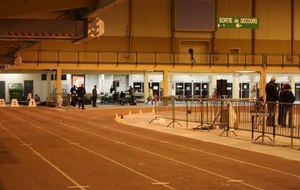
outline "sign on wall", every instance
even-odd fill
[[[246,28],[255,29],[259,28],[259,19],[254,17],[217,17],[217,21],[216,21],[218,29],[219,28],[232,28],[241,29]]]

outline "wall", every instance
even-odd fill
[[[208,50],[212,52],[228,53],[230,48],[240,48],[242,53],[252,53],[252,45],[254,45],[254,53],[291,53],[292,48],[294,48],[294,53],[300,53],[300,24],[300,12],[296,10],[300,5],[300,0],[294,0],[294,26],[291,22],[291,6],[292,0],[215,0],[216,16],[243,17],[259,17],[259,28],[253,30],[253,34],[251,29],[232,29],[216,28],[215,32],[203,31],[176,31],[173,29],[172,8],[172,0],[120,0],[112,6],[102,11],[99,16],[105,22],[105,34],[99,39],[92,40],[85,43],[75,45],[71,42],[54,41],[44,42],[34,47],[41,49],[54,49],[96,51],[133,51],[180,52],[180,41],[206,41],[208,45]],[[292,47],[291,39],[293,38],[292,27],[294,30],[294,46]],[[255,2],[254,15],[252,15],[252,3]],[[255,40],[251,41],[253,36]]]

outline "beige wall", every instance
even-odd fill
[[[132,51],[137,51],[156,52],[170,52],[171,44],[170,38],[161,38],[155,37],[157,38],[151,37],[134,37],[132,41]]]
[[[295,16],[294,21],[295,25],[294,23],[294,39],[299,41],[300,39],[300,10],[299,12],[300,4],[300,0],[293,0],[295,1],[294,8],[294,12]],[[299,48],[298,51],[299,52],[300,52]]]
[[[156,37],[171,37],[171,0],[132,0],[132,36],[141,37],[139,36]]]
[[[238,40],[230,39],[220,39],[215,41],[215,46],[216,52],[221,53],[229,53],[230,48],[231,49],[235,49],[238,48],[240,49],[240,53],[246,53],[251,52],[251,41],[249,40],[242,39]]]
[[[258,30],[256,30],[256,39],[263,40],[290,40],[291,38],[291,0],[259,0],[261,1],[256,1],[256,16],[259,18],[260,26]]]
[[[271,53],[286,54],[290,54],[291,48],[290,41],[284,40],[258,40],[254,43],[256,43],[256,53]]]
[[[208,51],[223,53],[228,53],[230,48],[239,48],[242,53],[252,53],[252,45],[254,45],[254,53],[291,53],[291,49],[294,48],[294,53],[300,53],[300,11],[296,8],[300,6],[300,0],[294,0],[294,7],[295,11],[294,18],[294,47],[290,40],[292,38],[291,7],[292,0],[255,0],[256,4],[255,9],[255,17],[259,17],[259,29],[254,30],[255,40],[252,40],[252,29],[218,29],[214,32],[180,31],[172,31],[172,0],[120,0],[105,9],[99,14],[105,25],[105,34],[99,39],[92,40],[78,45],[68,42],[56,41],[58,42],[45,42],[34,47],[42,49],[84,50],[109,51],[140,51],[177,52],[181,50],[180,45],[180,41],[205,41],[208,46]],[[252,0],[216,0],[216,16],[247,17],[252,17]]]

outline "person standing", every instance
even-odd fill
[[[78,90],[75,84],[70,90],[71,95],[70,93],[71,99],[71,105],[75,107],[77,102],[78,102],[77,90]]]
[[[27,101],[30,101],[32,98],[32,92],[29,92],[27,95]]]
[[[75,84],[70,90],[71,95],[76,95],[77,91],[77,88]]]
[[[128,92],[130,96],[132,101],[134,101],[134,90],[132,86],[130,86],[128,90]]]
[[[266,84],[265,90],[266,94],[266,100],[268,111],[269,117],[268,115],[267,121],[267,125],[270,126],[275,126],[275,119],[276,107],[276,103],[278,100],[278,91],[276,81],[276,77],[274,76],[272,76],[270,81]]]
[[[291,90],[291,86],[287,83],[283,85],[283,86],[279,96],[279,101],[281,105],[281,111],[278,117],[279,125],[283,126],[281,127],[286,127],[286,122],[287,114],[289,115],[288,120],[288,126],[291,127],[292,125],[292,104],[294,103],[295,99],[295,97],[292,91]]]
[[[96,87],[98,86],[94,85],[94,87],[92,91],[92,99],[93,107],[98,107],[96,106],[97,96],[97,88]]]
[[[152,88],[149,88],[148,92],[147,103],[145,104],[149,104],[150,101],[153,106],[153,92]]]
[[[82,109],[86,109],[84,107],[84,97],[86,93],[86,91],[84,87],[84,84],[80,84],[82,85],[78,88],[77,92],[79,100],[79,109],[81,105]]]

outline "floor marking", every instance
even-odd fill
[[[145,178],[151,180],[149,181],[154,181],[155,183],[159,183],[159,181],[153,178],[138,171],[123,164],[119,162],[108,157],[98,153],[98,152],[91,150],[83,146],[79,145],[77,146],[84,150],[85,150],[102,158],[107,160],[113,163],[130,171]],[[159,184],[167,188],[172,190],[176,190],[176,189],[172,187],[167,184]]]
[[[69,186],[66,188],[73,189],[85,188],[89,188],[91,186]]]
[[[154,155],[168,160],[184,165],[209,174],[228,180],[232,180],[232,179],[226,176],[207,170],[181,161],[156,153],[137,147],[128,144],[124,144],[124,146],[130,147],[134,149]],[[152,179],[152,178],[141,173],[118,162],[98,153],[80,145],[76,145],[79,147],[90,152],[100,156],[101,157],[107,159],[112,162],[132,171],[149,179],[149,178]],[[115,143],[120,141],[100,135],[85,130],[68,124],[66,124],[63,122],[58,122],[59,124],[78,130],[88,134],[115,142]],[[244,182],[237,182],[239,183],[246,186],[253,188],[253,189],[262,190],[261,188],[252,185]],[[65,139],[64,137],[60,137],[59,135],[54,134],[50,131],[48,132],[60,138]],[[46,118],[44,119],[51,120],[47,118]],[[44,129],[43,129],[41,130],[48,131]],[[169,187],[169,186],[164,185],[164,186]],[[158,182],[157,180],[154,181]],[[66,140],[69,141],[71,140]]]
[[[227,182],[244,182],[244,180],[235,180],[231,179],[233,180],[227,180]]]
[[[69,145],[79,145],[81,143],[70,142]]]
[[[155,185],[163,185],[161,184],[167,185],[170,183],[168,182],[158,182],[154,183],[151,184]]]
[[[70,140],[56,134],[43,128],[38,128],[41,130],[59,138],[70,143],[74,143],[74,145],[86,151],[96,155],[113,163],[143,177],[152,181],[156,183],[159,183],[159,181],[134,169],[127,166],[117,161],[98,153],[98,152],[92,150],[80,145],[75,143]],[[27,147],[30,149],[37,155],[62,174],[64,176],[76,185],[74,187],[78,188],[82,190],[85,190],[84,186],[79,185],[78,183],[62,171],[56,166],[49,161],[32,148],[31,147]],[[162,184],[161,185],[168,189],[172,190],[176,190],[176,189],[168,185]],[[17,137],[8,130],[6,131],[12,134],[11,135],[18,139],[19,141],[23,142],[22,140]],[[66,126],[73,127],[66,124],[62,123],[59,123]],[[31,125],[36,127],[37,125],[33,123],[30,123]],[[27,120],[19,119],[25,121]],[[113,141],[116,142],[120,142],[118,141]]]
[[[277,172],[282,173],[293,176],[299,177],[299,176],[281,171],[272,169],[267,167],[262,166],[242,161],[216,154],[188,147],[182,146],[175,144],[173,144],[179,147],[185,148],[191,150],[208,154],[234,161],[258,167]],[[178,163],[182,163],[185,165],[189,165],[186,163],[175,160],[171,158],[166,157],[162,155],[161,155],[136,147],[125,144],[125,146],[127,146],[144,151],[145,152],[166,158],[174,161]],[[108,139],[115,142],[117,141],[100,135],[98,135],[90,132],[70,125],[65,124],[61,122],[61,124],[62,124],[71,128],[82,131],[86,133],[91,134],[97,136],[101,138]],[[221,177],[221,176],[228,179],[229,180],[233,180],[225,176],[220,175],[210,171],[199,168],[197,169],[199,169],[208,173],[210,173]],[[123,133],[127,133],[133,135],[139,136],[157,141],[161,141],[160,140],[156,139],[141,135],[134,134],[129,132],[123,132]],[[95,123],[89,122],[96,126],[100,126],[96,124]],[[250,186],[256,189],[260,189],[258,187]],[[40,116],[38,117],[43,118],[48,120],[50,119],[46,118]],[[198,167],[190,165],[191,167],[196,168]],[[121,133],[123,131],[115,130]],[[242,184],[246,184],[247,183],[239,182]],[[73,118],[71,118],[69,119],[75,120],[77,120]]]
[[[218,154],[205,151],[193,148],[188,147],[178,144],[171,143],[167,141],[162,141],[158,139],[153,138],[148,136],[141,135],[129,132],[117,130],[112,128],[106,127],[103,128],[105,128],[122,133],[142,137],[151,140],[160,142],[164,142],[174,146],[180,147],[185,149],[203,153],[214,156],[229,160],[244,164],[245,164],[256,167],[271,171],[275,172],[280,173],[298,178],[300,178],[300,176],[295,174],[289,173],[271,168],[244,161],[239,160],[225,156],[220,155]],[[97,123],[89,122],[90,123],[96,126],[100,126]],[[79,120],[78,119],[67,117],[67,118],[75,120]],[[75,126],[74,128],[76,128]],[[102,127],[104,126],[101,126]]]
[[[165,144],[172,144],[167,141],[159,141],[160,143]]]
[[[32,144],[22,143],[21,146],[28,146],[26,147],[32,146]]]
[[[29,149],[36,155],[44,161],[54,169],[66,178],[76,186],[79,188],[77,189],[85,190],[84,186],[82,186],[76,181],[69,176],[63,171],[58,167],[50,161],[40,154],[40,153],[30,146],[25,146]],[[26,143],[21,139],[13,133],[7,129],[5,129],[6,131],[16,139],[22,143],[22,144],[26,145]]]
[[[127,143],[123,142],[119,141],[121,142],[114,142],[117,144],[125,144]]]
[[[167,160],[175,162],[201,171],[219,177],[223,179],[230,180],[234,180],[229,177],[213,172],[196,166],[180,161],[163,155],[146,150],[132,145],[126,144],[123,145],[137,150],[163,158]],[[66,124],[62,122],[61,124],[66,126],[83,132],[94,136],[102,138],[107,139],[116,143],[119,142],[119,141],[100,135],[75,127],[71,125]],[[251,188],[259,190],[263,190],[260,188],[244,182],[236,182],[246,186],[251,187]],[[94,153],[98,155],[98,153],[90,150],[89,149],[79,145],[77,146],[80,147],[92,153]],[[126,167],[128,170],[128,167],[124,165],[113,160],[112,162],[113,162],[123,167]],[[106,157],[102,155],[100,156],[104,158],[109,160],[111,159]],[[133,170],[133,169],[130,168],[130,170]],[[139,172],[134,170],[136,172],[141,173]]]

